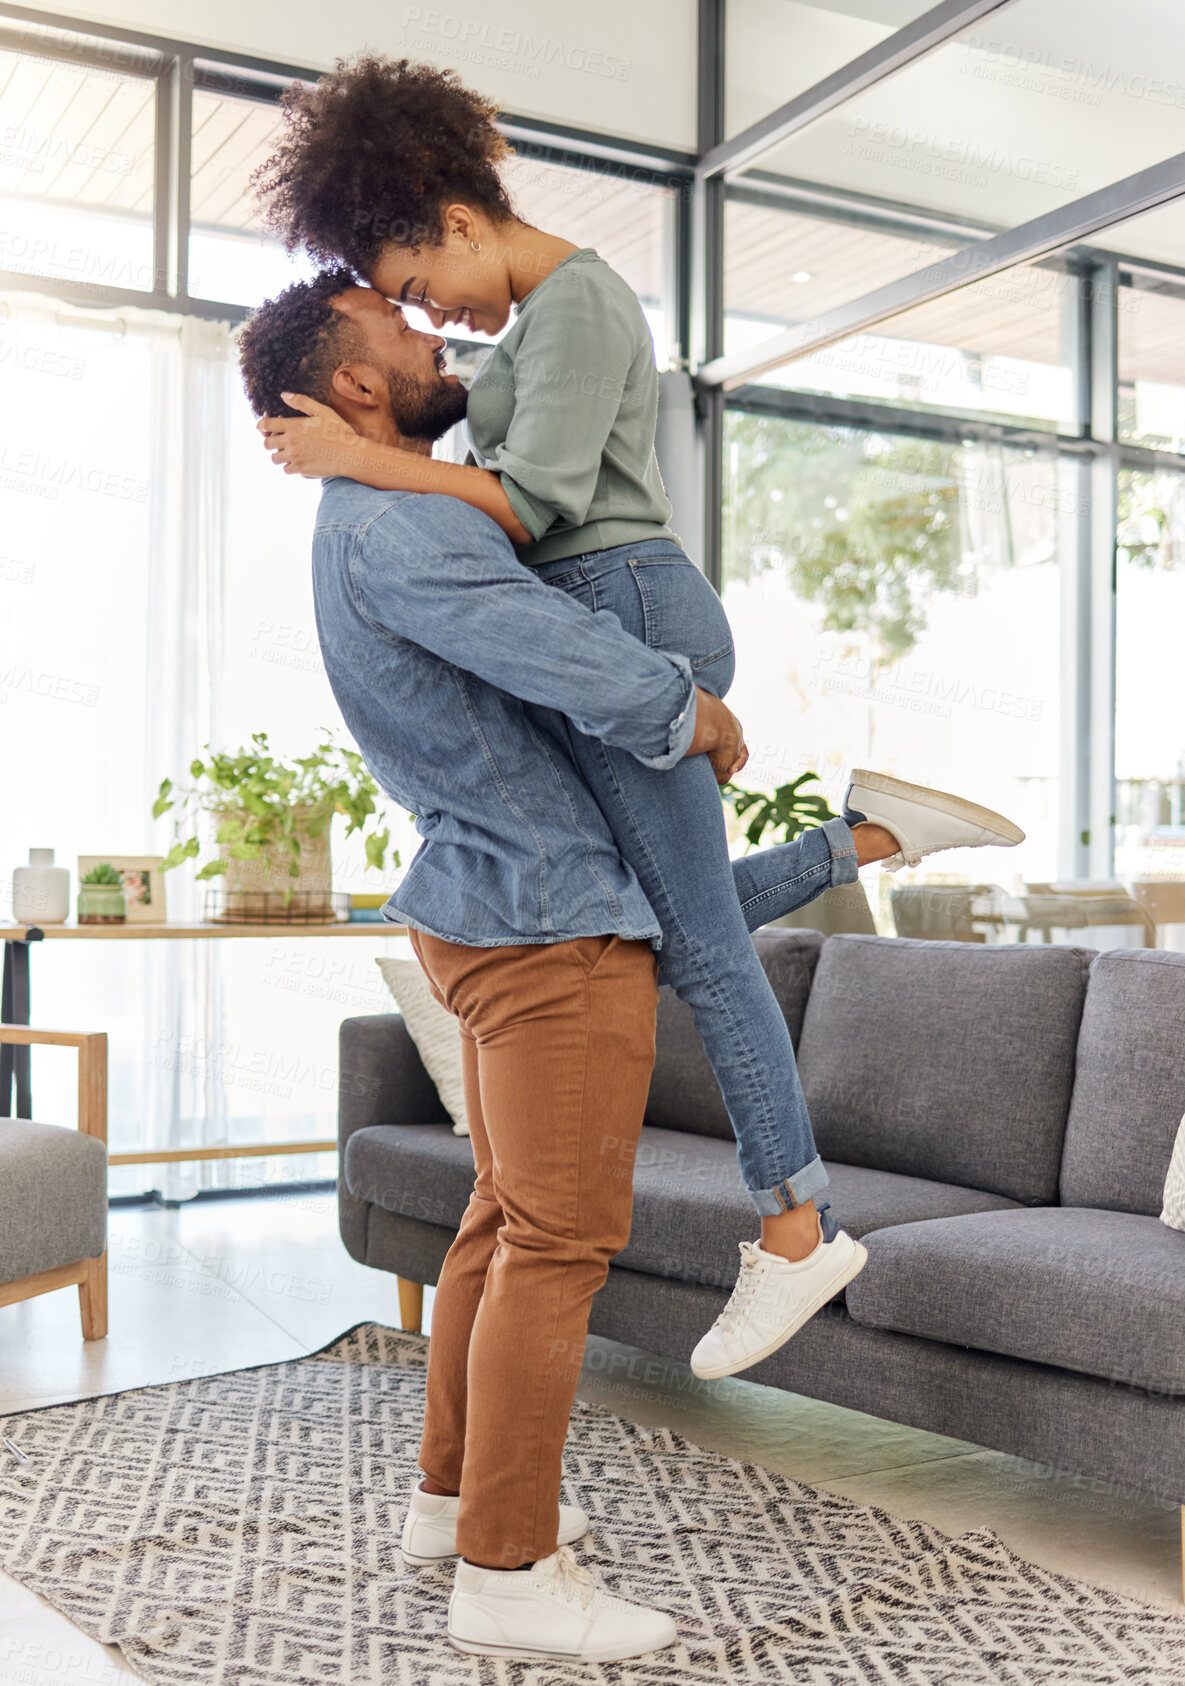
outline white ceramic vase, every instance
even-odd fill
[[[17,867],[13,872],[12,891],[12,911],[15,922],[32,925],[57,924],[65,921],[69,911],[70,874],[66,868],[54,865],[54,851],[50,849],[29,849],[29,865]]]

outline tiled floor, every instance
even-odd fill
[[[328,1194],[205,1203],[172,1211],[114,1208],[109,1230],[110,1330],[104,1343],[82,1343],[75,1288],[0,1309],[0,1413],[306,1354],[363,1319],[399,1325],[395,1278],[354,1264],[339,1241],[334,1198]],[[581,1393],[638,1422],[669,1424],[685,1437],[902,1516],[927,1520],[951,1534],[991,1526],[1014,1550],[1040,1563],[1180,1610],[1179,1513],[1069,1478],[1053,1478],[1003,1455],[745,1382],[691,1392],[686,1368],[609,1342],[592,1342]],[[0,1574],[0,1682],[23,1686],[98,1686],[134,1678],[116,1649],[93,1643],[40,1599]]]

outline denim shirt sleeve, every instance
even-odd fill
[[[432,494],[405,494],[388,505],[361,530],[349,562],[351,588],[358,611],[378,630],[412,642],[510,694],[566,714],[581,732],[630,751],[642,763],[664,771],[684,757],[695,728],[696,694],[690,663],[681,653],[654,651],[626,631],[613,613],[591,611],[558,588],[545,584],[516,558],[508,538],[488,516],[456,499]]]

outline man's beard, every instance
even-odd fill
[[[441,380],[423,382],[388,367],[386,374],[392,417],[401,435],[406,438],[416,438],[434,442],[465,416],[468,394],[462,385]]]

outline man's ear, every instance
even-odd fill
[[[333,397],[355,407],[374,409],[378,405],[376,372],[367,365],[353,364],[340,366],[331,376],[331,388]]]

